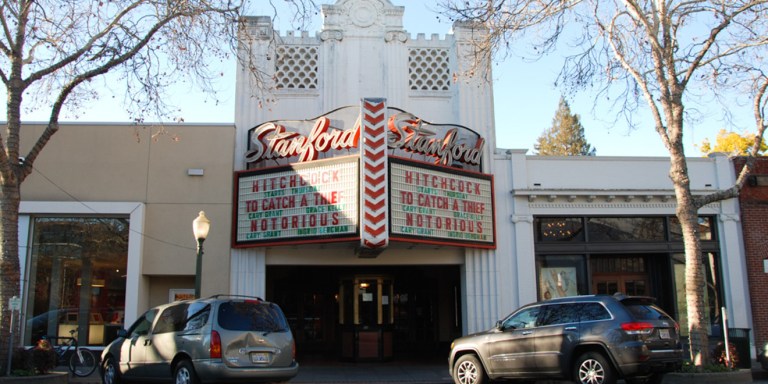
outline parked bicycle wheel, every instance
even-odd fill
[[[71,355],[69,361],[69,369],[75,376],[84,377],[91,375],[97,367],[97,360],[94,354],[90,350],[86,349],[78,348]]]

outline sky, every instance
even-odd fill
[[[553,85],[562,62],[560,57],[555,53],[545,59],[535,62],[527,62],[513,55],[502,62],[493,63],[494,101],[497,148],[512,149],[527,149],[529,154],[534,154],[533,147],[537,139],[551,124],[562,92]],[[587,141],[595,148],[597,156],[669,156],[653,127],[649,116],[641,121],[649,121],[642,127],[630,132],[623,122],[613,125],[613,115],[609,114],[603,105],[594,106],[594,95],[587,91],[568,98],[572,113],[580,115]],[[235,60],[217,84],[219,103],[215,103],[197,90],[180,86],[171,93],[171,103],[180,106],[180,116],[188,123],[234,123],[235,77]],[[392,0],[392,4],[405,6],[403,25],[406,30],[412,37],[419,33],[444,35],[450,32],[450,22],[435,13],[436,0]],[[120,97],[112,97],[110,91],[105,89],[100,100],[80,111],[76,118],[63,115],[61,121],[102,122],[131,122],[120,103]],[[693,157],[702,155],[697,147],[706,137],[714,141],[718,131],[724,126],[716,117],[711,116],[696,125],[689,124],[685,133],[686,154]],[[252,7],[252,15],[272,15],[273,11],[264,0],[258,0]],[[47,121],[47,110],[23,116],[26,121]],[[279,14],[276,23],[282,34],[291,27],[287,16],[281,20]],[[308,29],[310,36],[320,29],[320,16],[316,16],[316,20]],[[732,130],[741,133],[746,129],[753,130],[748,118],[743,126]],[[320,0],[319,3],[328,3],[332,0]]]

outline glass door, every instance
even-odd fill
[[[592,277],[592,292],[598,294],[612,294],[619,292],[629,295],[646,296],[650,295],[649,286],[649,279],[646,267],[645,257],[641,256],[598,256],[591,259]]]
[[[395,320],[392,309],[393,280],[390,276],[380,275],[359,275],[340,279],[339,289],[339,320],[342,331],[342,358],[357,360],[384,360],[392,357],[392,333],[391,326]]]

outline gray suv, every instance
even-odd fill
[[[299,366],[295,359],[295,347],[294,340],[286,319],[278,305],[253,297],[218,295],[203,299],[179,301],[152,308],[138,318],[127,331],[121,329],[117,339],[108,345],[102,353],[101,375],[103,384],[115,384],[126,381],[145,381],[172,380],[178,384],[268,381],[287,381],[297,375]]]
[[[612,384],[621,378],[629,382],[660,381],[663,373],[676,370],[682,365],[683,351],[678,332],[678,324],[662,310],[654,305],[654,299],[646,297],[630,297],[619,294],[566,297],[525,305],[498,323],[490,330],[456,339],[452,344],[449,360],[450,373],[455,384],[481,384],[490,379],[563,379],[585,384]]]

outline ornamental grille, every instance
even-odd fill
[[[430,48],[411,48],[409,54],[409,89],[415,91],[446,91],[450,90],[451,76],[450,72],[448,50],[444,49]]]
[[[275,80],[277,89],[316,89],[318,86],[318,49],[316,46],[296,45],[283,45],[276,48],[276,67]]]

